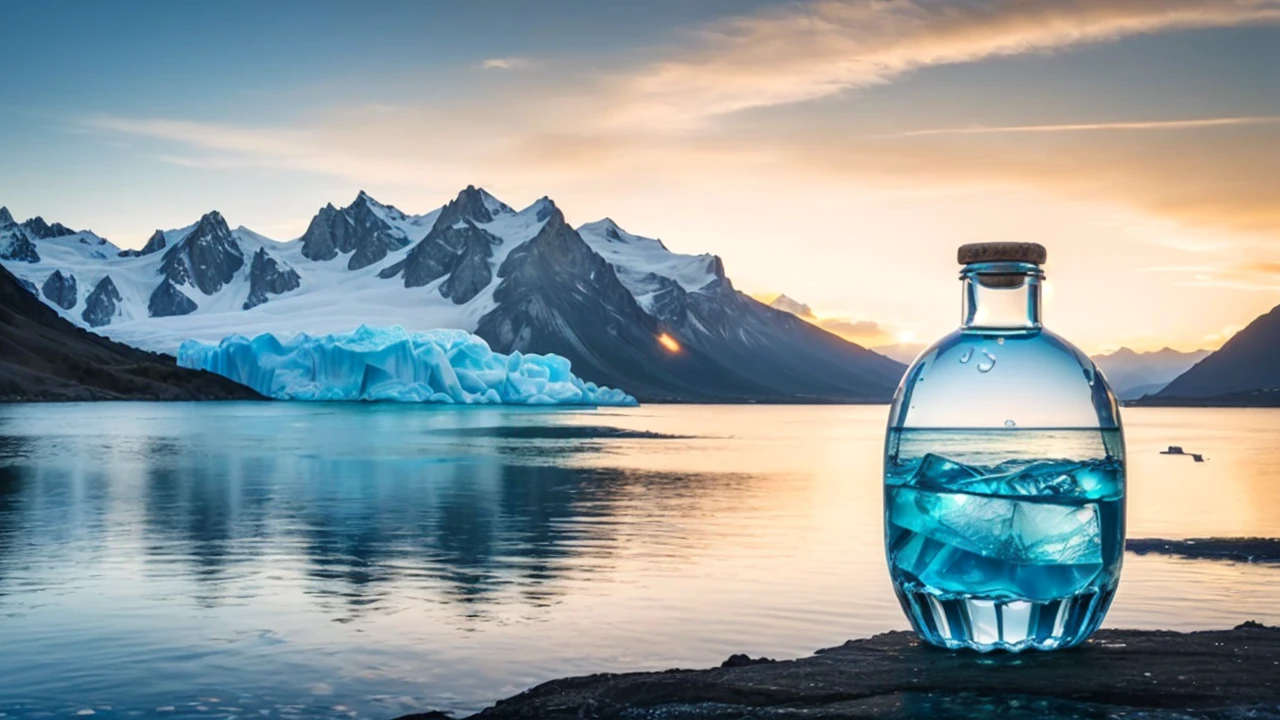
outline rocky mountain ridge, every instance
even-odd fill
[[[186,338],[214,342],[230,334],[342,332],[362,325],[401,325],[411,330],[451,327],[479,333],[498,352],[558,353],[569,358],[582,378],[622,388],[646,400],[813,402],[888,400],[901,375],[902,366],[735,291],[718,256],[673,254],[661,241],[631,234],[607,219],[573,228],[555,203],[546,197],[518,211],[481,189],[469,186],[443,207],[413,216],[360,192],[347,207],[323,206],[297,241],[276,242],[242,227],[232,229],[219,212],[209,212],[188,228],[155,231],[141,250],[121,250],[90,234],[44,239],[13,222],[9,252],[2,261],[66,319],[136,346],[171,352]]]

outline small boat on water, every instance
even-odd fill
[[[1183,455],[1190,456],[1194,462],[1200,463],[1206,461],[1202,454],[1192,453],[1188,453],[1180,446],[1170,445],[1168,449],[1160,452],[1160,454],[1171,455]]]

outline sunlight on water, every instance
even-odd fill
[[[0,711],[14,717],[70,716],[91,709],[97,718],[254,716],[383,718],[422,709],[473,710],[544,680],[569,674],[717,664],[733,652],[791,658],[856,637],[907,626],[891,589],[883,553],[881,456],[886,407],[654,407],[595,411],[265,404],[0,406],[0,646],[23,651],[0,653]],[[1126,410],[1129,463],[1129,536],[1279,535],[1280,413],[1264,410]],[[1107,626],[1219,628],[1251,619],[1280,624],[1274,593],[1280,569],[1129,555]],[[1203,465],[1156,453],[1171,443],[1210,457]]]

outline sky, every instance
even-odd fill
[[[1045,324],[1088,350],[1216,347],[1280,298],[1280,0],[819,0],[813,3],[736,0],[381,2],[131,2],[127,6],[55,0],[6,6],[6,25],[30,30],[7,35],[0,65],[0,201],[20,219],[33,216],[95,231],[123,247],[140,247],[155,229],[186,226],[209,210],[277,240],[298,237],[320,206],[349,203],[361,189],[408,212],[427,212],[475,183],[517,208],[550,195],[575,225],[608,216],[633,233],[659,238],[677,252],[718,254],[737,288],[763,298],[783,293],[810,306],[818,319],[866,346],[932,340],[956,326],[960,312],[955,247],[975,241],[1037,241],[1049,248]]]

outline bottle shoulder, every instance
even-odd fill
[[[1029,331],[997,333],[956,330],[927,348],[910,366],[897,391],[890,417],[890,427],[1083,427],[1119,428],[1119,415],[1114,395],[1090,358],[1064,338],[1044,328]]]

